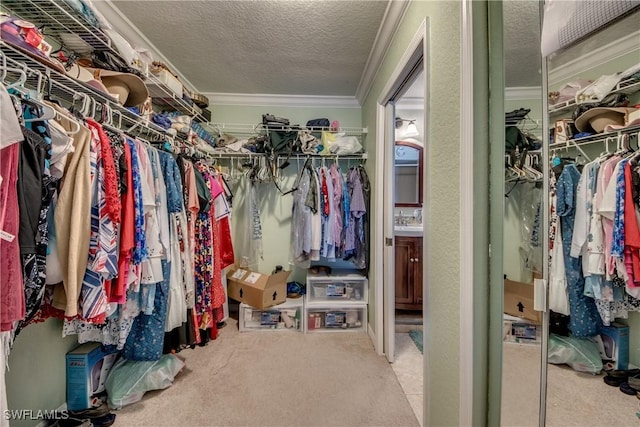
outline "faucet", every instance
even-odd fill
[[[406,225],[406,219],[403,214],[402,210],[399,211],[398,219],[397,224],[403,226],[401,225]]]
[[[414,212],[414,216],[416,219],[417,223],[421,225],[422,223],[422,209],[415,209]]]

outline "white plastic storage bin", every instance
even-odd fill
[[[367,328],[367,305],[361,304],[342,304],[344,305],[322,306],[305,306],[304,327],[305,333],[326,332],[366,332]]]
[[[258,309],[241,302],[239,308],[239,318],[238,323],[240,332],[257,331],[268,331],[281,330],[303,332],[303,323],[302,319],[304,310],[302,297],[297,299],[289,299],[284,303],[264,309]]]
[[[348,303],[360,303],[367,304],[368,300],[368,281],[366,277],[356,273],[342,272],[338,272],[330,275],[309,273],[307,276],[306,293],[306,304]]]

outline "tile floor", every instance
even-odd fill
[[[413,342],[408,332],[396,332],[395,337],[395,361],[391,365],[409,402],[420,425],[423,426],[423,356]]]

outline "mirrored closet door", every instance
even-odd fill
[[[534,290],[533,279],[542,277],[543,245],[541,230],[543,225],[541,218],[543,197],[542,148],[542,124],[543,110],[540,44],[540,3],[536,1],[504,1],[503,6],[503,36],[505,91],[504,107],[505,127],[504,224],[503,228],[504,244],[503,266],[504,270],[504,306],[503,329],[501,426],[539,426],[542,344],[542,313],[534,310],[533,300]]]
[[[640,375],[630,369],[640,366],[640,294],[640,254],[638,250],[640,209],[639,148],[640,120],[640,3],[631,1],[605,2],[550,2],[546,3],[542,39],[542,50],[545,55],[546,111],[544,162],[548,167],[545,173],[549,248],[548,298],[549,328],[546,356],[546,407],[542,408],[547,426],[638,426],[638,393],[640,389]]]

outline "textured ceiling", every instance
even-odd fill
[[[522,0],[511,0],[503,2],[503,16],[504,30],[503,34],[504,46],[505,87],[528,87],[541,86],[542,82],[541,69],[540,37],[540,5],[538,1]]]
[[[125,1],[114,0],[113,4],[165,55],[200,92],[260,94],[354,96],[387,6],[387,1],[362,0],[332,1],[307,0],[284,1]]]

